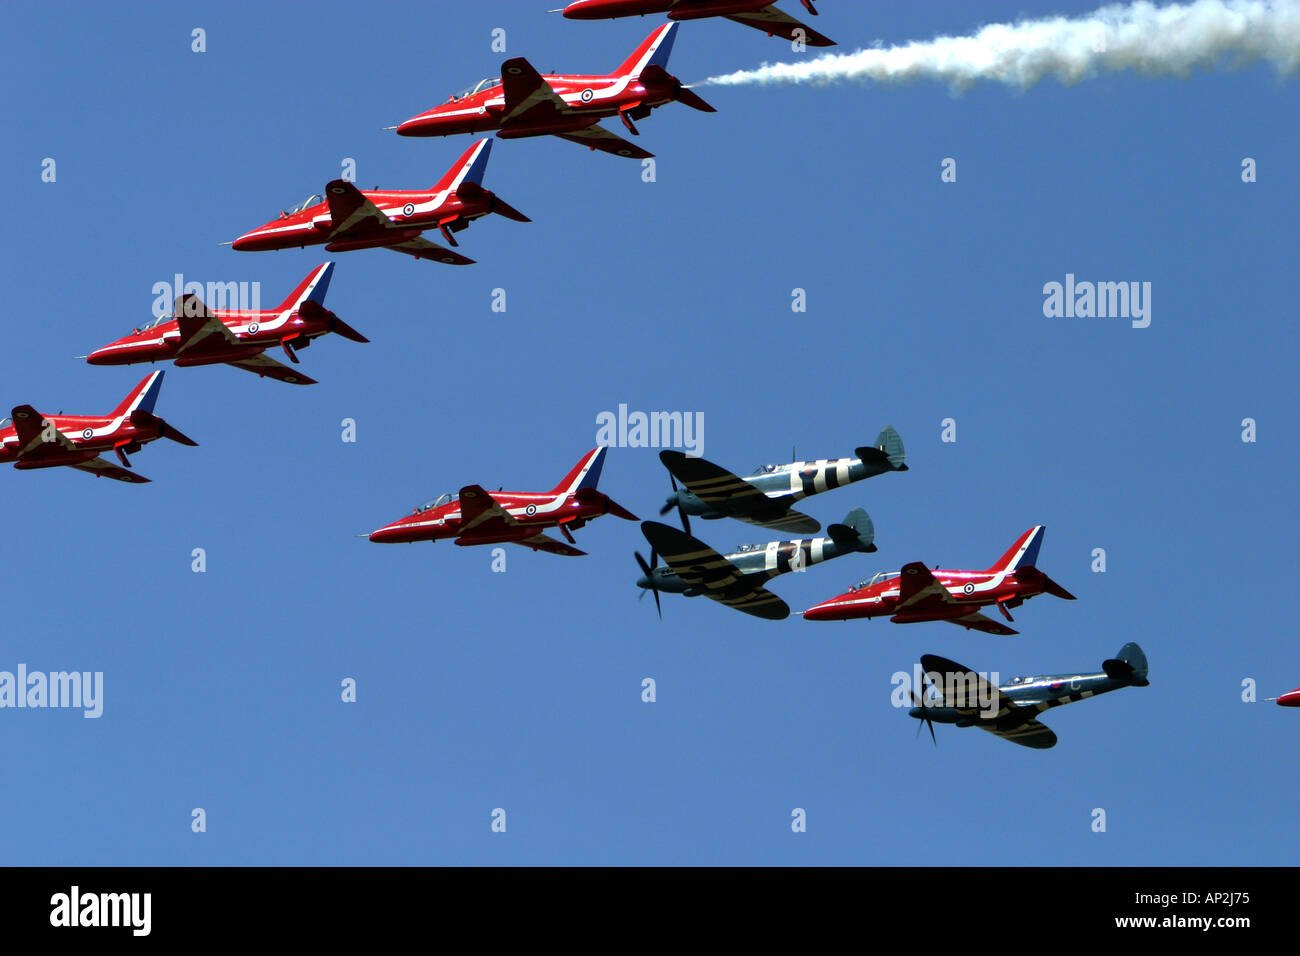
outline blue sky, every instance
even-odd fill
[[[0,710],[0,738],[9,768],[0,858],[16,864],[1278,864],[1295,860],[1296,714],[1239,698],[1246,677],[1267,697],[1300,685],[1290,594],[1295,575],[1295,324],[1297,85],[1260,66],[1176,80],[1108,74],[1069,88],[1049,80],[1024,93],[990,85],[956,97],[941,85],[702,89],[716,116],[670,104],[641,123],[641,143],[659,156],[653,184],[638,164],[550,139],[498,142],[484,183],[535,221],[481,220],[459,238],[476,265],[458,270],[377,250],[340,254],[327,304],[373,344],[324,338],[302,357],[317,386],[299,389],[225,368],[169,369],[157,410],[201,445],[152,444],[132,460],[150,486],[98,481],[68,469],[0,474],[6,507],[1,669],[104,671],[104,712]],[[149,368],[92,368],[74,359],[148,319],[156,281],[256,281],[273,304],[326,256],[319,249],[247,254],[219,246],[321,187],[354,158],[360,187],[428,187],[472,140],[404,140],[382,131],[499,68],[491,30],[543,71],[602,72],[617,65],[657,22],[567,23],[540,3],[356,6],[268,4],[6,5],[0,48],[11,132],[0,165],[10,190],[0,408],[107,412]],[[492,573],[490,549],[373,545],[358,536],[461,484],[549,489],[595,441],[597,414],[619,406],[704,413],[704,456],[744,473],[762,461],[846,455],[891,423],[904,435],[911,469],[813,498],[806,509],[827,524],[859,504],[873,515],[880,550],[786,577],[772,587],[797,611],[904,561],[984,568],[1031,524],[1049,526],[1039,565],[1080,598],[1070,605],[1044,596],[1017,611],[1018,638],[995,638],[939,624],[759,622],[705,601],[665,595],[663,623],[635,589],[638,527],[608,516],[577,533],[587,559],[510,550],[506,573]],[[1056,750],[1026,751],[972,730],[940,727],[937,750],[889,703],[890,675],[932,652],[1001,675],[1093,669],[1132,639],[1148,652],[1152,684],[1051,713]],[[1092,8],[1076,3],[827,3],[817,25],[847,49],[968,31],[988,21]],[[686,81],[794,56],[785,44],[722,21],[683,26],[669,68]],[[1152,323],[1044,317],[1042,286],[1065,278],[1152,282]],[[642,517],[654,517],[669,484],[653,449],[612,449],[600,487]],[[722,550],[768,535],[738,522],[695,523],[697,534]],[[1240,182],[1242,157],[1257,159],[1258,183]],[[958,182],[940,183],[942,158],[958,160]],[[206,29],[207,53],[190,52],[192,28]],[[807,833],[791,833],[792,809],[807,810]],[[194,807],[207,811],[207,833],[190,832]],[[56,159],[57,182],[40,181],[42,158]],[[956,419],[957,442],[940,442],[942,419]],[[792,289],[806,289],[807,313],[791,312]],[[1089,571],[1096,547],[1107,550],[1107,573]],[[657,681],[657,702],[641,702],[642,678]],[[357,442],[340,441],[342,419],[357,421]],[[207,572],[191,572],[192,549],[206,549]],[[339,700],[346,677],[357,680],[357,703]],[[1245,417],[1257,420],[1258,442],[1240,440]],[[1096,807],[1107,810],[1107,833],[1089,829]]]

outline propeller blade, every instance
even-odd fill
[[[634,555],[644,575],[649,579],[651,579],[653,569],[638,552],[634,551]],[[654,552],[652,550],[652,557],[654,556]]]
[[[659,515],[664,516],[675,507],[675,503],[671,498],[659,509]]]
[[[929,718],[926,718],[925,722],[928,727],[935,747],[937,748],[937,738],[935,734],[933,723]]]
[[[685,534],[691,535],[690,521],[679,497],[677,505],[679,515]]]

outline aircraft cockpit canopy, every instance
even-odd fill
[[[900,576],[900,571],[881,571],[873,575],[870,579],[859,582],[852,590],[860,590],[888,580]]]
[[[314,194],[285,210],[283,214],[285,217],[293,215],[306,209],[322,202],[323,198],[319,194]]]
[[[453,102],[461,100],[498,85],[500,85],[500,79],[496,77],[488,77],[481,80],[473,86],[452,94],[449,98],[449,101]]]
[[[751,474],[755,476],[779,473],[788,470],[789,465],[766,464],[762,464],[755,469]]]
[[[458,494],[452,493],[446,493],[433,500],[427,502],[415,509],[416,513],[427,511],[458,500]]]
[[[0,429],[4,428],[8,426],[12,423],[12,419],[6,417],[0,420]]]

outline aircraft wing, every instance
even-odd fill
[[[11,409],[11,416],[19,442],[18,456],[20,457],[45,444],[45,417],[28,404]],[[56,428],[53,431],[53,443],[67,450],[76,450],[76,446]]]
[[[963,617],[954,619],[950,618],[943,619],[950,623],[996,635],[1005,636],[1017,635],[1019,632],[979,612],[974,612]]]
[[[520,523],[495,501],[487,491],[478,485],[469,485],[462,488],[459,493],[459,502],[461,511],[460,542],[471,531],[484,532],[512,527],[518,527]],[[464,542],[472,544],[472,539]]]
[[[393,251],[406,254],[418,259],[428,259],[451,265],[466,265],[473,264],[475,260],[470,259],[445,247],[432,242],[422,237],[418,236],[411,239],[384,247]]]
[[[771,507],[773,501],[753,485],[723,468],[703,458],[690,457],[677,450],[660,451],[660,460],[673,476],[706,504],[737,517]]]
[[[564,542],[544,534],[539,533],[530,538],[520,540],[514,543],[533,549],[566,556],[584,556],[585,552]]]
[[[338,179],[327,184],[326,195],[333,226],[331,235],[350,233],[373,233],[385,231],[393,225],[391,219],[349,181]]]
[[[1001,729],[991,724],[975,724],[981,729],[1017,744],[1034,749],[1049,749],[1057,743],[1058,738],[1050,728],[1036,720],[1031,719],[1014,727]]]
[[[753,616],[771,620],[782,620],[788,617],[790,612],[788,605],[773,593],[760,586],[756,586],[748,592],[739,596],[727,597],[711,593],[707,595],[720,603]]]
[[[905,611],[921,610],[928,606],[942,606],[956,603],[948,591],[930,572],[922,562],[911,562],[901,568],[900,583],[900,592],[896,611]]]
[[[85,471],[98,477],[106,477],[130,483],[149,483],[150,479],[113,464],[100,457],[97,457],[89,461],[69,465],[76,469]]]
[[[728,16],[726,18],[740,24],[760,30],[768,34],[790,40],[800,39],[808,46],[821,47],[835,45],[833,41],[790,16],[777,9],[774,5],[769,5],[755,12]],[[797,34],[795,30],[801,30],[802,34]]]
[[[503,122],[525,119],[539,119],[568,112],[569,108],[564,101],[524,57],[516,57],[504,62],[501,71],[504,99]]]
[[[228,362],[230,366],[251,372],[261,377],[268,377],[291,384],[302,385],[318,384],[315,380],[300,373],[294,369],[279,362],[261,353],[246,359]]]
[[[210,312],[199,296],[191,293],[177,298],[174,303],[173,314],[177,322],[180,338],[177,354],[181,354],[193,348],[205,345],[237,345],[239,340],[227,327]]]
[[[574,132],[554,134],[561,138],[585,146],[591,149],[603,151],[620,156],[640,159],[651,158],[655,155],[647,151],[597,124]]]
[[[747,576],[721,554],[684,532],[664,524],[648,521],[642,523],[643,533],[656,552],[688,587],[700,588],[703,595],[727,606],[765,619],[780,620],[790,615],[786,603],[756,583],[737,594],[737,586],[744,583]]]
[[[996,716],[1000,717],[1010,713],[1015,706],[1003,699],[997,687],[975,671],[953,661],[934,655],[924,654],[921,658],[921,663],[926,673],[936,675],[942,683],[939,688],[943,694],[941,706],[953,708],[963,715],[985,720],[997,719],[983,715],[996,711]]]

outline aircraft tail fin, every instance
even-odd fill
[[[990,575],[1008,571],[1014,571],[1022,567],[1035,567],[1046,526],[1035,526],[1022,534],[994,565],[989,570]]]
[[[859,507],[852,510],[847,514],[843,522],[828,526],[827,532],[837,546],[850,550],[872,553],[877,550],[874,541],[874,524],[866,511]]]
[[[306,276],[278,307],[277,312],[292,311],[300,311],[304,302],[309,300],[323,307],[326,293],[328,289],[334,266],[334,262],[326,262],[319,266]]]
[[[618,68],[610,75],[638,77],[647,67],[656,66],[665,70],[672,48],[679,23],[668,23],[658,28],[648,36]]]
[[[1125,644],[1120,650],[1116,658],[1103,661],[1103,671],[1113,680],[1126,681],[1136,686],[1148,686],[1148,664],[1145,654],[1137,643],[1130,642]]]
[[[586,454],[551,492],[552,495],[574,494],[580,489],[585,488],[596,489],[602,469],[607,448],[603,446],[594,449]]]
[[[907,471],[904,446],[900,434],[891,426],[886,426],[879,434],[873,446],[855,449],[855,453],[862,462],[897,471]]]
[[[433,193],[447,189],[454,191],[467,181],[481,187],[491,152],[492,139],[488,138],[477,141],[467,148],[458,159],[432,188]]]
[[[144,378],[123,400],[112,413],[113,418],[128,416],[137,409],[152,414],[161,388],[164,372],[160,370],[152,373]]]

